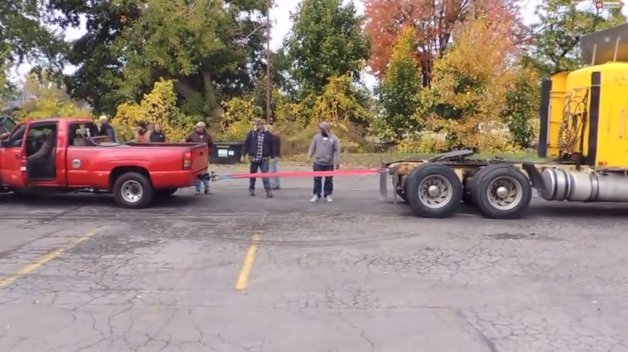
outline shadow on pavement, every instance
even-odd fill
[[[61,208],[82,206],[91,207],[113,207],[118,208],[113,196],[109,194],[94,194],[84,193],[82,194],[72,193],[66,194],[44,194],[33,196],[27,196],[12,194],[0,194],[0,204],[4,205],[49,207],[52,208]],[[149,208],[155,208],[187,206],[201,199],[192,195],[180,194],[175,194],[165,198],[156,198],[154,202]]]
[[[611,219],[628,217],[628,204],[622,203],[587,203],[565,202],[557,202],[541,201],[531,203],[524,218],[524,219],[545,218],[550,218],[554,217],[561,218],[594,218],[598,219],[603,218]],[[458,211],[458,215],[483,217],[478,209],[470,205],[462,204]],[[396,212],[399,216],[408,217],[415,217],[409,206],[402,202],[398,202]],[[394,206],[393,201],[384,201],[389,206]]]

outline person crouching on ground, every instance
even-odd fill
[[[278,169],[281,151],[281,141],[280,136],[273,131],[273,126],[267,123],[266,129],[270,134],[273,139],[273,145],[274,151],[272,160],[270,160],[269,171],[271,173],[277,173]],[[270,178],[270,185],[273,190],[280,190],[280,182],[278,177]]]
[[[213,148],[213,140],[207,130],[204,122],[198,122],[195,126],[194,131],[186,138],[185,142],[202,143],[207,143],[210,153],[207,154],[211,156],[211,148]],[[196,178],[194,185],[195,187],[195,194],[200,196],[201,192],[201,183],[204,187],[204,194],[210,194],[209,173],[205,173]]]
[[[258,170],[262,173],[268,173],[269,169],[269,159],[273,158],[274,149],[272,136],[266,129],[262,120],[258,118],[254,120],[254,129],[248,133],[244,145],[244,156],[250,156],[250,173],[254,174],[258,172]],[[270,180],[267,178],[263,178],[263,184],[268,198],[273,198],[273,194],[270,185]],[[255,196],[255,188],[256,178],[251,176],[249,186],[249,193],[251,196]]]
[[[313,171],[331,171],[339,168],[340,146],[340,141],[331,131],[329,124],[323,121],[319,126],[320,132],[313,137],[308,153],[308,159],[314,158]],[[321,199],[321,190],[327,202],[332,202],[333,184],[333,176],[326,176],[323,189],[322,188],[322,177],[314,177],[313,196],[310,201],[315,202]]]

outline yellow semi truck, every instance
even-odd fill
[[[454,214],[462,202],[472,203],[488,218],[509,219],[522,217],[529,206],[534,188],[539,196],[549,201],[602,202],[628,202],[628,23],[614,28],[580,37],[581,52],[589,66],[569,72],[561,72],[542,82],[538,155],[549,161],[541,163],[499,160],[478,160],[470,159],[474,151],[460,150],[442,154],[428,160],[413,158],[383,164],[387,171],[381,174],[380,193],[387,198],[389,182],[392,178],[394,200],[400,197],[407,202],[417,217],[444,218]]]

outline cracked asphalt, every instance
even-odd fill
[[[309,204],[311,180],[285,179],[274,199],[247,196],[247,180],[224,180],[212,185],[212,195],[196,197],[188,188],[146,210],[117,209],[110,196],[82,195],[46,196],[32,201],[6,195],[0,197],[0,352],[148,351],[463,351],[467,352],[628,351],[628,205],[551,203],[535,198],[526,220],[494,221],[481,218],[473,209],[463,208],[458,216],[444,220],[413,218],[407,206],[380,199],[377,177],[337,178],[335,203]],[[245,290],[236,290],[236,283],[247,260],[251,259]],[[250,255],[253,236],[258,236],[254,256]]]

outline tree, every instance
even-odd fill
[[[357,16],[353,2],[343,6],[342,0],[303,0],[300,4],[296,13],[291,16],[294,22],[291,34],[286,43],[288,59],[293,63],[292,72],[294,80],[298,83],[302,98],[306,94],[317,94],[322,92],[333,76],[343,76],[348,75],[355,81],[359,80],[359,74],[369,54],[369,44],[360,27],[362,19]]]
[[[545,0],[537,7],[536,12],[539,22],[531,27],[536,35],[529,49],[528,59],[540,72],[542,76],[547,76],[557,72],[576,69],[584,64],[579,51],[579,36],[588,34],[622,24],[626,23],[626,17],[621,14],[623,3],[619,2],[620,7],[609,9],[595,9],[593,1],[583,0]]]
[[[417,132],[420,126],[415,119],[414,121],[411,117],[418,107],[418,94],[422,87],[421,72],[414,57],[416,45],[416,34],[414,28],[407,26],[400,34],[394,47],[388,72],[380,88],[380,100],[383,111],[381,118],[385,120],[385,125],[391,128],[394,133],[395,140],[399,140],[407,133]]]
[[[442,57],[449,44],[454,27],[458,24],[465,21],[468,15],[476,9],[481,9],[495,17],[504,17],[504,14],[510,14],[513,18],[518,11],[517,0],[372,0],[365,0],[365,9],[366,21],[365,30],[372,44],[372,54],[368,62],[372,72],[380,79],[384,77],[391,58],[393,45],[403,28],[410,25],[415,29],[417,46],[415,57],[421,66],[423,86],[429,86],[432,76],[434,59]],[[519,32],[521,28],[520,23],[513,23],[513,32]]]
[[[39,74],[31,73],[27,76],[21,91],[21,99],[23,102],[16,116],[21,118],[40,119],[60,117],[61,118],[75,118],[79,117],[83,118],[92,116],[90,107],[87,104],[73,100],[66,92],[65,87],[57,83],[53,74],[47,71],[44,71]]]
[[[141,121],[151,124],[160,124],[168,139],[175,142],[183,140],[192,129],[195,121],[188,116],[183,115],[177,105],[177,98],[172,80],[167,80],[159,79],[154,85],[152,90],[143,96],[143,98],[139,104],[134,102],[127,102],[118,106],[116,114],[112,120],[117,130],[120,140],[131,140],[135,132],[136,124]]]
[[[255,104],[254,100],[248,97],[235,97],[223,103],[223,107],[225,111],[225,114],[221,122],[221,132],[220,136],[223,139],[233,141],[244,141],[248,133],[251,129],[253,120],[261,116],[262,109],[257,105]]]
[[[420,95],[421,103],[416,115],[420,122],[425,122],[432,130],[446,135],[450,147],[474,147],[485,151],[507,148],[510,144],[507,127],[502,123],[502,111],[506,105],[508,92],[515,88],[513,82],[516,82],[513,66],[518,65],[520,54],[512,39],[508,40],[508,33],[513,25],[504,20],[496,21],[481,13],[476,13],[473,19],[455,29],[453,46],[442,58],[436,61],[433,80],[431,88],[423,90]]]
[[[56,67],[61,70],[63,62],[61,55],[66,48],[60,35],[47,28],[45,24],[51,24],[52,16],[47,10],[46,3],[35,0],[12,0],[10,1],[0,1],[0,65],[2,77],[0,91],[6,92],[11,89],[10,82],[5,75],[5,71],[15,64],[21,64],[28,60],[36,66],[40,65]]]
[[[93,101],[99,110],[112,110],[115,105],[127,99],[137,100],[161,78],[173,80],[178,97],[182,98],[181,110],[198,115],[217,115],[220,109],[219,102],[224,97],[239,94],[253,87],[256,73],[264,67],[263,57],[264,27],[258,15],[265,12],[264,1],[238,0],[215,1],[211,0],[126,0],[114,1],[96,0],[77,11],[88,16],[88,33],[74,44],[72,55],[73,63],[83,65],[69,80],[74,95],[88,98]],[[71,3],[71,0],[59,0]]]
[[[525,66],[515,70],[513,79],[507,92],[506,97],[505,106],[500,115],[503,122],[507,125],[515,145],[521,148],[529,148],[531,145],[535,136],[535,121],[538,115],[540,100],[540,92],[538,72],[531,68]]]

